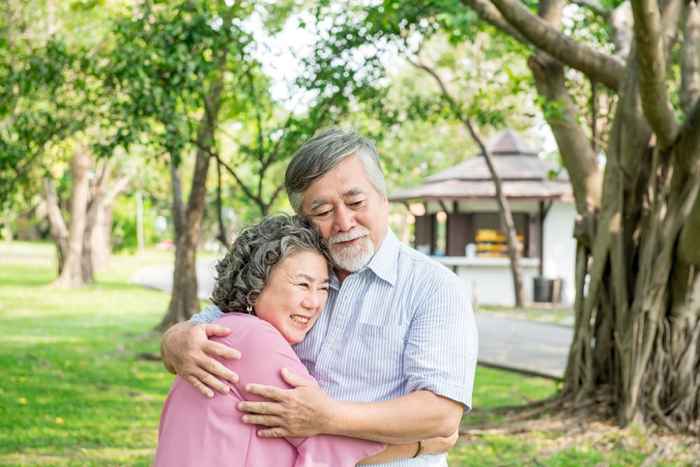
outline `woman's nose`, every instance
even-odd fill
[[[321,304],[322,299],[321,294],[315,291],[311,291],[306,294],[303,304],[306,308],[313,309],[318,308]]]

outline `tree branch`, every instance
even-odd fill
[[[678,125],[671,105],[666,87],[666,60],[662,32],[661,17],[656,0],[640,0],[632,2],[632,6],[634,18],[634,30],[637,47],[637,54],[640,66],[639,71],[640,95],[644,113],[657,137],[661,150],[666,149],[672,144],[678,133]]]
[[[687,12],[684,30],[684,38],[681,53],[682,57],[681,70],[681,102],[686,114],[690,111],[700,95],[700,6],[695,2],[690,2],[687,7]]]
[[[677,156],[682,169],[688,174],[692,173],[695,164],[700,158],[700,99],[698,99],[689,113],[688,118],[681,130],[677,148]]]
[[[618,90],[621,77],[624,73],[624,65],[619,59],[598,51],[587,45],[578,43],[569,37],[563,34],[529,11],[516,0],[491,0],[506,21],[532,44],[555,58],[562,63],[580,71],[590,78],[602,83],[613,90]],[[473,6],[474,0],[462,0],[462,3],[472,7],[478,12],[480,11]],[[488,21],[487,17],[483,18]]]
[[[463,3],[467,5],[477,12],[477,13],[483,20],[522,43],[527,44],[531,42],[521,34],[506,21],[498,10],[489,0],[463,0]]]
[[[174,155],[170,154],[170,159],[169,164],[171,179],[172,201],[172,207],[173,223],[176,243],[178,241],[184,231],[185,225],[185,211],[183,198],[181,181]]]
[[[259,206],[263,206],[264,204],[263,200],[258,196],[254,195],[252,191],[242,180],[231,166],[224,162],[218,154],[212,151],[208,151],[209,155],[215,158],[219,164],[226,169],[229,174],[234,177],[234,178],[244,192],[246,196],[255,201]]]
[[[577,212],[584,217],[598,209],[601,201],[602,174],[596,163],[596,155],[586,135],[580,126],[577,109],[566,87],[564,68],[561,63],[542,51],[537,51],[528,59],[528,66],[533,74],[537,91],[545,100],[544,116],[552,131],[565,167],[570,174]],[[538,16],[552,28],[558,30],[561,26],[562,10],[564,5],[562,1],[540,2]]]
[[[217,165],[216,164],[217,172],[217,181],[216,204],[217,218],[219,230],[217,237],[219,241],[225,248],[229,248],[229,242],[227,237],[227,233],[223,217],[222,198],[222,184],[221,167],[221,163],[218,158],[216,159]]]
[[[125,174],[118,178],[114,183],[104,195],[104,204],[108,205],[112,204],[113,200],[121,193],[126,189],[128,185],[131,180],[132,176],[131,174]]]

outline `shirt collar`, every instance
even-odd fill
[[[395,283],[397,275],[398,257],[400,244],[397,238],[390,229],[387,229],[387,233],[379,248],[370,261],[367,266],[377,276],[388,283],[393,286]]]

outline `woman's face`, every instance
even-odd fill
[[[268,282],[256,300],[254,308],[257,316],[273,325],[285,338],[291,344],[300,343],[314,324],[325,305],[327,299],[329,282],[327,262],[319,253],[308,251],[302,251],[291,255],[279,263],[272,269]]]

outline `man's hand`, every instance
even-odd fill
[[[459,432],[458,430],[448,437],[440,437],[432,438],[422,441],[422,445],[421,454],[440,454],[448,452],[456,443],[459,437]]]
[[[213,389],[224,394],[229,393],[230,387],[224,381],[234,383],[238,381],[238,375],[227,368],[211,356],[218,356],[225,359],[238,359],[242,356],[239,351],[220,343],[210,341],[209,337],[218,336],[223,337],[229,335],[231,330],[222,326],[211,324],[201,324],[195,325],[187,321],[173,326],[164,334],[161,343],[161,351],[164,363],[169,370],[173,371],[185,379],[205,396],[210,398],[214,396]]]
[[[303,378],[284,368],[281,373],[284,380],[295,389],[286,390],[271,386],[252,384],[247,385],[246,390],[251,393],[268,399],[272,402],[254,402],[248,401],[239,403],[238,409],[248,414],[243,416],[243,422],[270,427],[257,432],[259,436],[268,438],[289,437],[305,437],[312,436],[322,433],[328,433],[333,412],[333,401],[319,387],[314,381]]]

